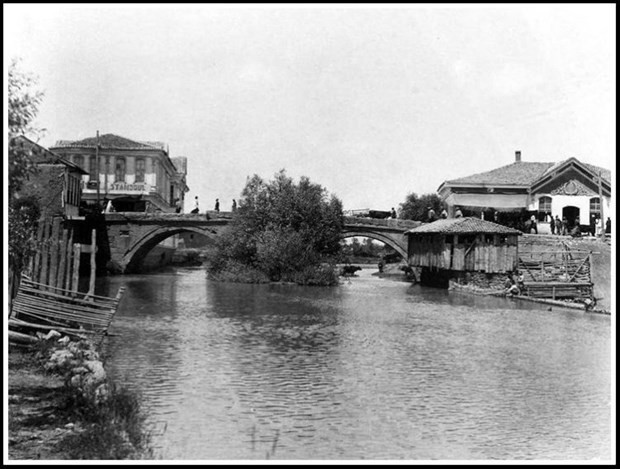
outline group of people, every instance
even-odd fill
[[[428,222],[433,222],[439,219],[448,219],[448,212],[444,207],[438,216],[433,208],[430,206],[426,208],[428,210],[427,214],[427,218]],[[454,218],[459,218],[463,216],[463,215],[459,207],[456,207],[455,211]]]
[[[195,214],[199,213],[200,208],[199,207],[199,200],[198,196],[195,196],[194,209],[189,213]],[[220,205],[219,198],[216,198],[215,201],[214,211],[216,212],[220,212]],[[236,212],[237,208],[237,203],[235,199],[233,199],[232,202],[232,212]]]
[[[513,273],[508,273],[504,286],[504,290],[505,294],[511,296],[515,295],[519,295],[523,292],[525,287],[524,282],[524,278],[523,273],[517,270],[514,275]],[[516,280],[514,279],[516,275]]]

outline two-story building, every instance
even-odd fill
[[[518,213],[527,218],[534,214],[545,232],[551,217],[565,218],[569,226],[574,226],[578,219],[581,226],[590,225],[602,215],[605,219],[611,215],[611,170],[585,163],[573,157],[557,163],[541,162],[525,162],[521,160],[521,152],[517,151],[513,163],[485,172],[443,182],[437,190],[447,208],[449,216],[453,216],[456,207],[460,208],[464,215],[478,215],[484,213],[488,217],[492,217],[495,212],[502,214]]]
[[[75,141],[60,140],[50,149],[59,154],[65,159],[84,169],[86,173],[83,177],[83,199],[88,205],[103,204],[105,200],[111,200],[115,211],[158,211],[173,212],[179,203],[182,207],[185,194],[189,189],[186,183],[187,161],[185,157],[170,158],[167,146],[161,142],[140,142],[112,134],[106,134]]]

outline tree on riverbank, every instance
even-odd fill
[[[37,167],[32,161],[28,150],[17,144],[15,137],[22,135],[29,136],[38,136],[43,130],[33,126],[33,122],[38,112],[38,107],[44,94],[36,89],[37,81],[33,76],[19,69],[18,60],[13,58],[9,67],[8,76],[8,113],[9,133],[8,137],[9,145],[8,153],[9,173],[9,211],[8,215],[9,229],[9,251],[10,293],[12,298],[16,292],[23,267],[35,250],[35,236],[40,210],[39,204],[35,198],[20,198],[18,193],[31,174],[36,173]]]
[[[256,282],[265,281],[289,281],[301,284],[319,284],[328,285],[337,283],[337,273],[334,265],[341,249],[341,234],[343,226],[342,203],[337,197],[328,195],[326,189],[303,176],[297,184],[281,170],[272,181],[266,182],[256,175],[248,179],[236,212],[228,230],[219,237],[209,270],[212,277],[218,279]]]
[[[438,217],[442,209],[442,202],[439,196],[435,193],[423,194],[419,196],[414,192],[407,195],[405,202],[401,203],[400,206],[399,218],[404,219],[428,222],[428,207],[432,207]]]

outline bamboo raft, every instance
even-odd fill
[[[9,325],[13,330],[13,338],[19,341],[23,331],[32,332],[38,332],[54,330],[64,334],[82,338],[97,336],[101,338],[106,334],[115,314],[124,291],[124,287],[120,288],[115,298],[81,293],[38,283],[24,276],[22,280],[17,294],[13,301]]]

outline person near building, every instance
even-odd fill
[[[567,235],[569,231],[568,220],[565,215],[562,219],[562,230],[561,234],[563,235]]]
[[[199,200],[198,196],[195,196],[194,208],[191,212],[192,214],[196,214],[199,213]]]
[[[555,225],[555,220],[551,215],[549,225],[550,226],[551,234],[554,235],[555,233],[556,223]]]
[[[533,229],[536,235],[537,234],[538,234],[537,224],[535,215],[532,215],[530,218],[530,224],[528,232],[529,230],[530,234]]]
[[[610,217],[607,217],[606,223],[605,226],[605,233],[607,234],[611,234],[611,222]]]
[[[428,214],[428,220],[429,222],[433,222],[437,219],[436,214],[432,207],[430,205],[428,208],[427,206]]]
[[[108,200],[106,205],[105,208],[105,213],[108,213],[115,212],[115,209],[112,203],[112,199]]]
[[[176,198],[175,203],[175,212],[177,213],[181,213],[182,205],[180,199],[181,198]]]

